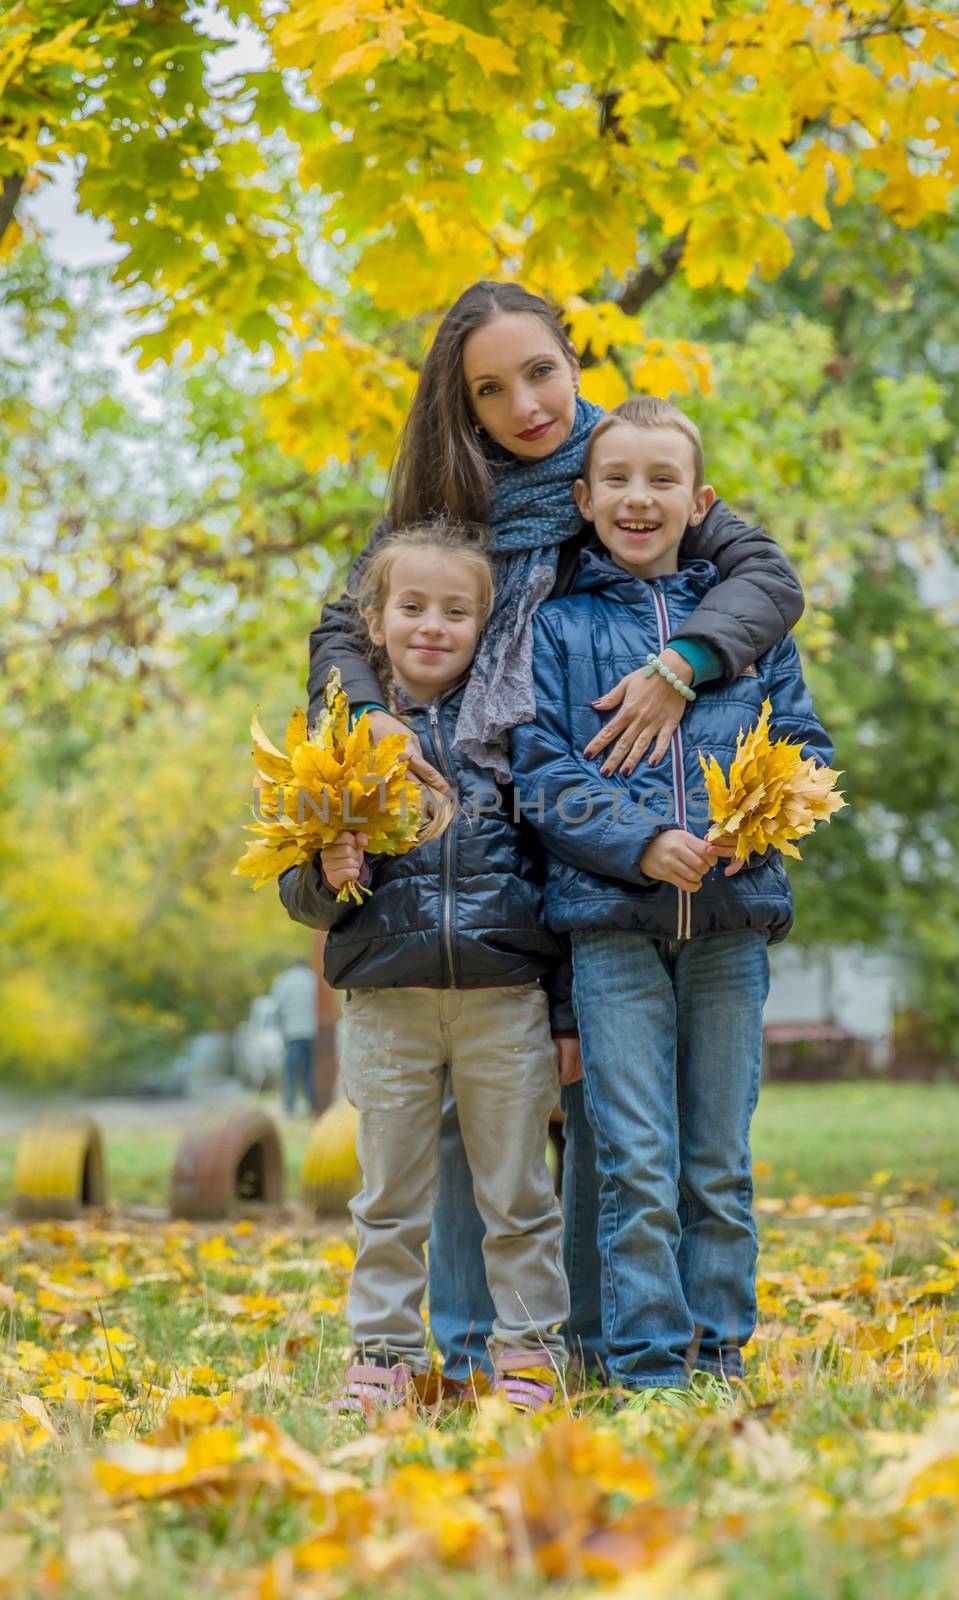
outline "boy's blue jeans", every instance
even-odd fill
[[[573,933],[574,986],[585,1068],[586,1110],[595,1133],[601,1180],[600,1242],[603,1320],[610,1383],[629,1388],[687,1384],[692,1367],[727,1376],[742,1375],[741,1351],[755,1328],[757,1236],[751,1211],[752,1189],[749,1127],[759,1092],[763,1008],[769,984],[766,938],[759,931],[720,935],[695,941],[657,941],[633,932]]]
[[[495,1313],[487,1286],[482,1250],[484,1227],[474,1200],[473,1186],[452,1096],[446,1094],[441,1131],[439,1186],[429,1245],[429,1311],[431,1332],[444,1358],[444,1374],[465,1381],[473,1370],[490,1372],[487,1346]],[[594,1138],[585,1112],[582,1082],[561,1090],[566,1142],[563,1191],[564,1234],[563,1255],[571,1293],[570,1321],[565,1331],[571,1355],[582,1357],[588,1370],[604,1359],[601,1322],[598,1238],[599,1192]]]

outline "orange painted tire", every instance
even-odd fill
[[[239,1109],[198,1129],[186,1131],[179,1144],[171,1178],[171,1215],[190,1220],[215,1220],[232,1218],[251,1204],[281,1205],[284,1198],[284,1163],[279,1133],[271,1118],[259,1110]]]
[[[108,1192],[106,1162],[100,1129],[92,1119],[82,1115],[74,1118],[40,1119],[23,1130],[18,1143],[15,1163],[13,1211],[18,1218],[76,1220],[86,1209],[106,1205]]]
[[[360,1190],[362,1177],[356,1152],[357,1112],[345,1099],[332,1104],[315,1122],[305,1151],[302,1174],[302,1200],[316,1215],[341,1216],[346,1214],[349,1202]]]

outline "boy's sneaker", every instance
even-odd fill
[[[329,1409],[340,1413],[367,1416],[399,1408],[410,1403],[414,1396],[412,1368],[404,1362],[390,1366],[353,1364],[347,1371],[345,1380],[329,1405]]]

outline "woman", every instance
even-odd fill
[[[459,713],[454,746],[505,779],[509,728],[532,717],[531,623],[542,600],[569,592],[590,532],[580,520],[572,494],[587,438],[602,411],[579,396],[579,360],[557,316],[545,302],[516,284],[477,283],[465,292],[442,320],[422,371],[394,467],[390,508],[351,570],[346,595],[326,606],[310,642],[310,716],[312,720],[331,666],[339,667],[353,711],[369,707],[375,738],[407,729],[386,713],[366,652],[353,597],[370,552],[384,531],[446,512],[491,528],[497,560],[497,599]],[[791,628],[802,613],[802,590],[784,555],[763,530],[746,526],[718,499],[698,527],[687,529],[681,555],[714,562],[723,579],[670,640],[661,660],[687,684],[739,675]],[[492,1316],[481,1251],[483,1232],[452,1101],[445,1116],[439,1192],[430,1249],[430,1323],[450,1377],[462,1377],[484,1364]],[[564,1175],[564,1253],[571,1291],[570,1348],[581,1347],[587,1366],[601,1359],[595,1154],[583,1107],[580,1082],[562,1089],[567,1149]],[[583,754],[602,761],[602,773],[630,772],[642,758],[660,762],[687,703],[665,678],[636,666],[596,703],[611,716]],[[443,782],[414,749],[413,770],[432,783]]]

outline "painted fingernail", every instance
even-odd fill
[[[608,767],[601,767],[601,775],[604,777],[609,777],[612,773],[612,769]]]

